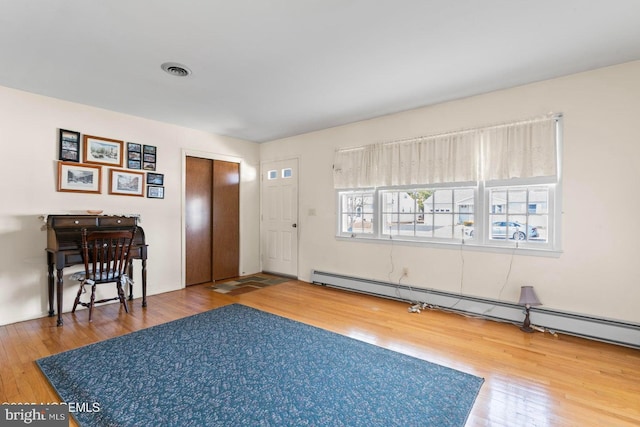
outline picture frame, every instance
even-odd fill
[[[130,169],[142,169],[142,145],[137,143],[127,142],[127,167]]]
[[[67,162],[80,162],[80,134],[79,132],[63,129],[59,129],[59,160]]]
[[[58,161],[58,180],[57,191],[64,192],[92,193],[97,194],[101,193],[101,167],[76,163],[77,162],[68,162]]]
[[[83,135],[83,162],[89,164],[95,164],[119,167],[123,167],[123,151],[124,141],[90,135]]]
[[[149,198],[164,199],[164,187],[162,186],[158,186],[148,185],[147,188],[147,197]]]
[[[147,174],[147,178],[146,183],[150,185],[156,185],[160,186],[164,185],[164,176],[163,174],[148,172]]]
[[[144,173],[140,172],[133,172],[128,170],[116,169],[110,169],[109,186],[109,194],[116,195],[120,195],[144,197]]]
[[[157,160],[156,153],[157,155],[157,150],[156,146],[144,145],[142,155],[143,153],[143,170],[154,171],[156,170],[156,164]]]
[[[128,160],[127,165],[128,168],[131,169],[141,169],[141,162],[137,160]]]

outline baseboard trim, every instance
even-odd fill
[[[456,294],[430,289],[412,287],[408,285],[397,284],[320,271],[311,270],[311,283],[328,286],[401,301],[425,303],[435,307],[494,320],[507,321],[517,324],[522,322],[524,318],[523,306],[512,303]],[[640,325],[621,321],[547,309],[535,306],[531,310],[531,323],[552,331],[634,348],[640,348]]]

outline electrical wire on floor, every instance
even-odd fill
[[[413,289],[411,285],[408,284],[404,286],[408,287],[411,299],[409,302],[411,305],[408,310],[409,312],[420,313],[421,310],[425,308],[425,303],[420,301],[415,297]],[[398,289],[401,284],[402,279],[408,276],[404,272],[398,280]]]
[[[475,315],[461,310],[454,310],[450,308],[446,307],[436,306],[427,304],[423,304],[421,307],[422,310],[426,310],[426,309],[435,311],[435,310],[458,315],[462,316],[466,318],[481,320],[488,320],[496,322],[509,324],[519,328],[519,327],[523,325],[519,322],[498,318],[484,316],[484,313]],[[556,338],[558,337],[558,332],[554,330],[534,325],[530,326],[535,330],[544,333],[548,333]]]
[[[458,303],[462,301],[463,290],[464,282],[464,273],[465,261],[463,252],[464,242],[465,244],[464,235],[464,226],[461,231],[462,235],[461,239],[460,252],[461,265],[460,270],[460,278],[459,293],[460,297],[458,299],[449,309],[453,309]],[[409,312],[420,313],[421,310],[428,309],[435,309],[435,306],[432,305],[425,302],[416,301],[408,310]],[[461,313],[461,311],[452,310],[450,312]],[[409,287],[412,295],[413,291],[411,287]],[[402,279],[403,275],[400,279]]]
[[[417,300],[409,301],[410,306],[407,310],[411,313],[420,313],[424,310],[435,310],[460,315],[467,318],[483,320],[489,320],[502,323],[510,324],[517,327],[522,325],[517,322],[499,318],[485,316],[489,313],[497,306],[495,305],[480,314],[471,314],[462,310],[456,310],[455,307],[463,299],[465,259],[463,250],[464,242],[464,235],[460,249],[461,270],[460,275],[460,296],[456,302],[449,307],[438,306]],[[509,282],[513,266],[516,251],[519,247],[517,241],[510,256],[508,269],[502,286],[499,292],[498,301],[500,301],[503,292]],[[531,327],[537,331],[544,333],[548,333],[557,338],[558,335],[556,331],[543,327],[531,325]],[[399,289],[402,280],[407,274],[403,274],[398,281],[397,294],[400,298]],[[391,280],[391,274],[394,270],[392,252],[391,255],[392,269],[389,273],[389,283],[393,283]],[[406,285],[410,291],[410,295],[413,299],[413,289],[410,285]]]

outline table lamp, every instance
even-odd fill
[[[523,325],[520,329],[525,332],[530,333],[534,332],[534,328],[531,328],[530,317],[530,310],[531,306],[537,306],[542,305],[537,296],[532,286],[522,286],[521,291],[520,298],[518,304],[525,306],[526,314]]]

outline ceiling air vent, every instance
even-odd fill
[[[171,75],[179,77],[185,77],[191,74],[191,72],[188,68],[183,65],[176,63],[168,62],[161,65],[161,68],[166,72]]]

